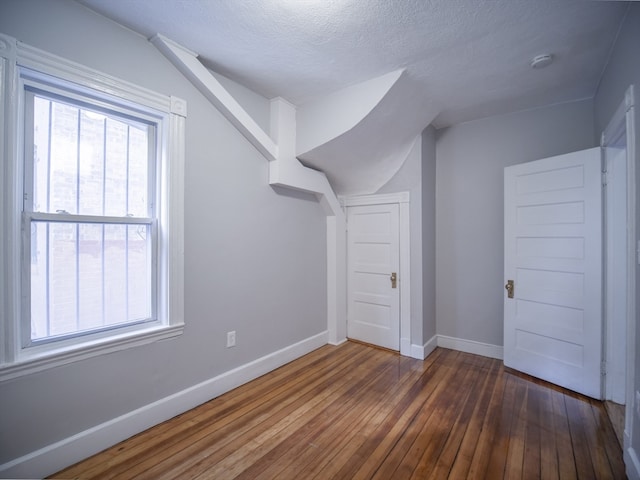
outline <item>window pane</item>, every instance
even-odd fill
[[[91,224],[32,221],[31,306],[32,340],[39,340],[54,336],[85,332],[118,325],[151,319],[151,292],[150,227],[145,224],[122,225],[116,224]]]
[[[129,150],[128,199],[128,213],[134,216],[138,216],[142,217],[149,216],[147,198],[148,185],[147,180],[148,175],[149,141],[147,131],[137,128],[129,127],[129,138],[130,146]]]
[[[50,133],[50,146],[48,150],[49,170],[49,185],[48,212],[65,211],[69,213],[77,213],[78,179],[78,110],[73,107],[59,103],[51,102]],[[36,150],[47,157],[47,145],[37,145]],[[40,118],[36,114],[35,119]],[[48,127],[42,125],[43,129]]]
[[[133,320],[149,318],[152,314],[150,309],[151,303],[151,265],[149,252],[150,234],[148,225],[128,225],[127,240],[128,244],[127,251],[127,279],[128,297],[129,301],[128,306],[128,317]]]
[[[51,102],[45,99],[35,97],[34,102],[34,185],[34,200],[33,210],[40,212],[49,212],[49,170],[50,164],[49,149]]]
[[[105,197],[105,215],[117,216],[122,215],[126,215],[127,185],[127,169],[128,133],[127,125],[108,118],[106,124],[107,138],[105,149],[106,158],[105,179],[106,186]]]
[[[96,113],[81,109],[79,137],[80,141],[79,160],[79,186],[78,213],[85,215],[104,215],[104,177],[105,157],[104,152],[105,130],[105,117]]]
[[[63,212],[74,214],[120,216],[149,216],[148,199],[149,126],[89,109],[35,95],[34,103],[34,211],[54,213]]]

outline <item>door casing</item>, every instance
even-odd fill
[[[640,246],[638,238],[636,215],[638,211],[637,195],[636,138],[637,129],[640,125],[636,125],[635,118],[635,101],[634,86],[632,85],[626,90],[624,98],[613,115],[601,138],[601,146],[606,147],[617,139],[621,135],[626,135],[626,196],[627,200],[626,227],[627,234],[626,257],[627,270],[626,275],[626,324],[623,328],[626,332],[626,375],[625,388],[626,400],[624,442],[623,448],[625,463],[631,462],[629,455],[633,428],[635,363],[636,353],[636,314],[637,308],[636,277],[640,262]],[[612,335],[613,326],[610,319],[605,316],[604,327],[606,335]]]
[[[411,293],[410,270],[410,192],[398,192],[400,193],[347,196],[339,198],[343,207],[388,204],[399,204],[399,239],[400,269],[398,280],[398,287],[400,291],[400,354],[416,358],[422,358],[418,353],[422,346],[413,347],[411,341]]]

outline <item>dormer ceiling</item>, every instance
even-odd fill
[[[208,67],[269,98],[280,96],[301,108],[338,91],[398,71],[404,72],[382,106],[353,130],[353,139],[342,135],[337,143],[298,153],[303,162],[327,172],[334,186],[343,173],[362,168],[369,158],[373,164],[395,164],[386,160],[406,152],[408,140],[430,124],[437,128],[492,115],[593,97],[627,8],[627,2],[572,0],[119,0],[81,0],[88,7],[150,38],[158,32],[199,54],[199,59]],[[375,187],[375,180],[364,186],[351,185],[347,179],[338,191],[370,193]],[[532,59],[549,53],[554,61],[544,68],[531,68]],[[385,148],[364,148],[362,142],[367,136]],[[373,172],[373,177],[387,178],[389,172]],[[374,151],[381,151],[380,158],[371,158]]]

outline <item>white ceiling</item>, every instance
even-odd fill
[[[388,139],[405,148],[407,135],[416,135],[430,123],[439,128],[477,118],[579,99],[593,97],[627,7],[627,2],[578,0],[79,0],[85,5],[148,37],[160,33],[199,54],[204,64],[269,98],[280,96],[297,105],[346,87],[404,67],[408,87],[395,112],[387,106],[387,113],[393,112],[405,134]],[[535,55],[552,53],[555,60],[548,68],[533,70],[528,63]],[[358,157],[358,152],[345,152],[345,157]],[[312,162],[312,166],[323,169],[322,161]],[[369,132],[373,137],[386,132]],[[340,172],[328,172],[337,179]],[[364,157],[352,165],[359,167]]]
[[[424,97],[437,100],[441,110],[434,123],[439,127],[488,115],[593,96],[626,8],[626,2],[575,0],[173,0],[81,0],[89,7],[148,37],[160,33],[196,52],[208,66],[268,97],[281,96],[298,105],[316,96],[405,67],[408,74],[422,84]],[[534,71],[529,66],[530,58],[541,53],[552,53],[557,59],[549,68]]]

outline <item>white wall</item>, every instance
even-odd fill
[[[270,122],[271,108],[270,110],[271,101],[242,85],[237,83],[230,79],[216,72],[210,70],[211,73],[220,83],[233,97],[252,118],[266,133],[270,133]]]
[[[626,90],[631,84],[635,84],[635,94],[636,186],[640,186],[640,133],[640,58],[638,54],[638,48],[640,44],[640,4],[632,3],[629,8],[607,66],[600,83],[595,99],[595,120],[597,128],[596,133],[599,141],[599,135],[609,122],[619,104],[623,101]],[[635,408],[632,429],[632,438],[627,440],[629,449],[625,453],[625,459],[629,464],[631,455],[635,455],[634,473],[636,478],[640,478],[640,415]],[[635,378],[631,386],[632,392],[640,391],[640,294],[636,296],[636,337]],[[640,267],[636,267],[636,293],[640,284]],[[640,211],[640,189],[637,189],[636,208],[637,215]],[[640,239],[640,221],[636,223],[636,236]]]
[[[432,127],[428,127],[422,133],[422,247],[422,254],[423,280],[422,287],[423,315],[423,345],[436,335],[436,130]]]
[[[422,157],[421,150],[422,146],[421,137],[417,136],[402,166],[398,171],[376,194],[395,193],[408,191],[410,195],[410,247],[411,263],[410,267],[411,305],[411,344],[421,346],[424,342],[423,338],[422,311],[423,306],[422,291],[422,234],[421,165]]]
[[[503,299],[504,289],[503,266],[503,167],[595,146],[592,100],[585,100],[477,120],[437,131],[436,190],[436,320],[437,334],[499,346],[503,345]]]
[[[0,384],[0,465],[143,406],[326,330],[326,248],[325,215],[313,196],[295,193],[281,195],[268,186],[268,163],[156,49],[143,38],[73,2],[42,0],[1,0],[0,5],[0,31],[26,43],[73,60],[156,91],[185,98],[189,106],[186,130],[185,247],[185,333],[180,337],[82,361],[27,376]],[[225,331],[237,330],[237,348],[225,349]]]

